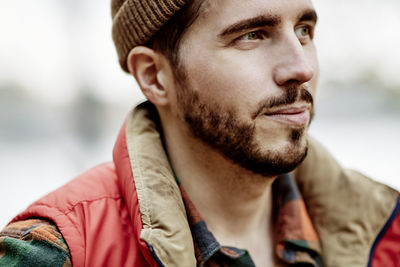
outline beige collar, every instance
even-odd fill
[[[143,228],[140,235],[140,238],[153,246],[156,254],[165,266],[196,266],[196,263],[191,233],[187,220],[186,214],[180,191],[174,179],[160,136],[159,131],[157,131],[155,121],[157,117],[156,111],[150,103],[146,102],[138,106],[129,116],[126,123],[126,141],[138,198],[142,218]]]

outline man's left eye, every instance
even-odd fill
[[[308,38],[312,39],[312,31],[309,26],[301,26],[296,29],[295,28],[295,32],[298,38],[301,39]]]

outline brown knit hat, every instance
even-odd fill
[[[127,63],[127,57],[131,49],[136,46],[146,44],[157,31],[179,10],[190,0],[111,0],[111,7],[113,23],[112,28],[112,35],[119,59],[119,63],[124,71],[128,72]]]

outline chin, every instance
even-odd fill
[[[277,151],[298,150],[304,150],[307,145],[307,127],[302,127],[294,128],[290,127],[286,127],[281,129],[276,129],[275,131],[271,131],[271,129],[263,130],[262,129],[261,134],[262,135],[258,134],[258,142],[260,145],[260,147],[266,151],[269,150]]]
[[[303,162],[307,154],[308,148],[307,135],[304,130],[293,130],[288,134],[286,132],[286,138],[280,138],[270,139],[266,142],[265,140],[260,147],[259,151],[262,156],[257,158],[259,161],[254,161],[247,169],[251,170],[255,173],[265,176],[276,176],[293,171],[297,167]]]

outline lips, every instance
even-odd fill
[[[303,126],[309,123],[310,117],[309,107],[304,106],[302,107],[287,107],[276,109],[269,111],[267,111],[264,115],[268,118],[281,123],[290,124],[296,126]]]

